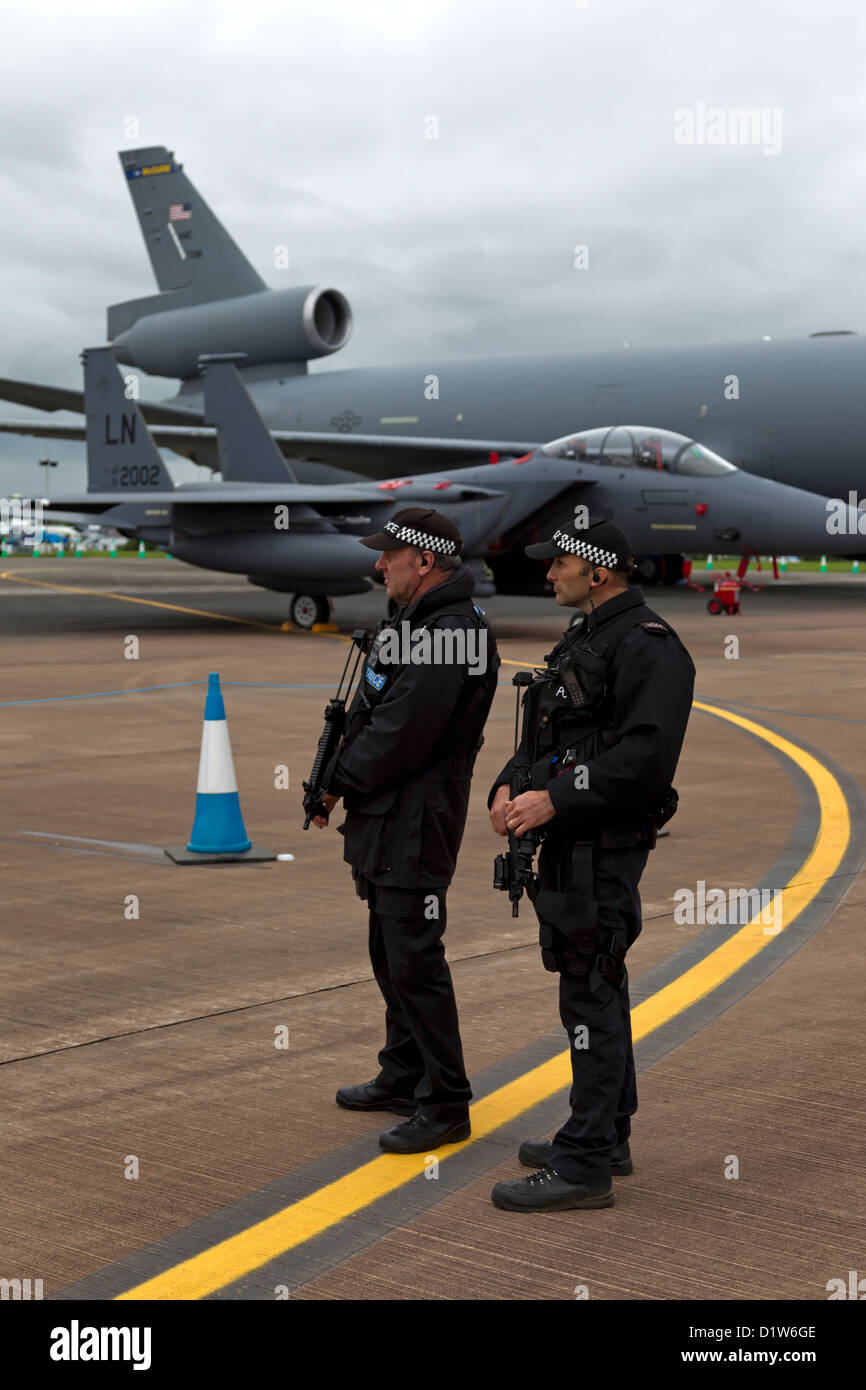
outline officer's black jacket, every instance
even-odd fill
[[[340,830],[344,835],[344,860],[376,884],[404,888],[447,886],[453,875],[465,825],[472,772],[481,734],[495,692],[499,660],[493,635],[471,603],[475,579],[467,565],[462,566],[393,617],[391,624],[400,634],[405,620],[413,631],[425,626],[467,630],[482,625],[481,641],[487,641],[485,674],[470,674],[467,663],[410,664],[395,666],[380,702],[369,708],[364,690],[367,672],[348,712],[345,740],[323,781],[329,792],[342,797],[347,817]]]
[[[543,777],[533,776],[532,787],[546,787],[557,814],[548,825],[555,835],[591,838],[600,827],[640,825],[641,819],[652,812],[672,784],[692,704],[695,670],[691,658],[677,636],[646,604],[641,588],[635,584],[598,607],[593,641],[604,642],[605,632],[623,614],[632,609],[635,625],[615,646],[607,672],[609,727],[588,736],[585,746],[577,748],[577,761],[587,767],[586,786],[576,787],[574,776],[548,768]],[[510,782],[513,759],[508,762],[491,789],[489,805],[499,785]]]

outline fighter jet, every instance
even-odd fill
[[[125,536],[166,546],[176,558],[206,568],[245,574],[253,584],[294,595],[290,615],[295,625],[306,628],[330,615],[329,597],[368,590],[375,558],[356,538],[382,525],[395,508],[391,484],[300,484],[258,415],[230,355],[202,358],[206,418],[213,421],[222,481],[174,485],[136,400],[128,398],[110,347],[83,351],[88,490],[51,499],[42,510],[57,521],[113,527]],[[496,517],[504,511],[508,498],[477,485],[457,482],[451,501],[452,513],[470,537],[493,530]],[[418,495],[431,501],[438,495],[433,486],[417,488]]]
[[[656,427],[618,426],[574,433],[525,453],[477,466],[358,484],[302,484],[293,474],[256,409],[231,353],[202,358],[206,420],[214,427],[223,481],[174,486],[136,402],[128,398],[111,350],[107,347],[84,351],[88,492],[52,500],[47,510],[65,520],[99,522],[135,539],[150,539],[169,548],[174,557],[203,568],[244,574],[256,585],[291,594],[290,619],[304,629],[330,617],[330,597],[369,589],[375,558],[358,537],[380,528],[397,507],[431,504],[452,517],[462,531],[464,557],[476,572],[478,593],[542,593],[544,567],[526,559],[523,547],[579,513],[615,514],[640,555],[671,548],[732,553],[840,553],[850,538],[828,535],[825,499],[745,474],[695,440]]]
[[[155,146],[120,152],[120,161],[160,292],[109,307],[107,332],[119,361],[139,370],[182,380],[177,396],[167,401],[143,401],[140,407],[159,444],[215,470],[219,462],[216,434],[205,425],[204,383],[197,369],[200,354],[245,353],[241,376],[283,455],[294,460],[298,483],[374,479],[487,462],[491,455],[518,455],[579,425],[583,430],[653,419],[755,474],[842,499],[864,483],[861,441],[866,431],[866,340],[848,331],[815,334],[801,341],[697,345],[692,347],[441,361],[430,354],[414,365],[308,372],[308,362],[335,354],[349,339],[353,317],[345,294],[327,285],[270,290],[203,199],[169,149]],[[81,392],[0,379],[0,397],[48,410],[83,410]],[[0,430],[56,438],[84,438],[82,426],[7,422]],[[669,530],[654,533],[655,544],[695,539]],[[863,526],[849,538],[849,553],[864,552]],[[654,568],[676,575],[678,550]]]

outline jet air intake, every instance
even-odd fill
[[[346,297],[334,288],[298,287],[282,290],[271,290],[145,315],[114,339],[115,358],[153,375],[188,379],[197,373],[197,359],[201,354],[245,353],[248,366],[280,362],[303,362],[335,352],[347,342],[352,330],[352,313]]]

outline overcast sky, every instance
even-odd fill
[[[156,290],[116,152],[141,145],[166,144],[270,286],[329,282],[347,294],[356,322],[350,345],[314,370],[423,359],[430,351],[458,356],[792,336],[862,325],[866,105],[864,11],[858,1],[701,0],[539,0],[531,5],[474,0],[262,0],[140,4],[37,1],[5,9],[0,57],[0,292],[4,314],[0,375],[80,388],[79,349],[105,342],[105,306]],[[702,112],[763,109],[766,136],[756,144],[700,143]],[[0,491],[37,491],[40,441],[0,442]],[[274,269],[274,246],[289,246],[290,269]],[[80,468],[60,464],[67,487],[84,482]],[[0,419],[24,418],[23,407],[0,401]],[[169,396],[174,383],[150,381],[143,394]],[[81,448],[51,445],[51,454],[71,463]],[[577,245],[588,247],[589,268],[574,268]],[[681,112],[695,116],[694,143],[680,143],[689,132]],[[196,471],[172,460],[176,478]]]

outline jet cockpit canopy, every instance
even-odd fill
[[[546,444],[542,450],[545,455],[599,465],[609,465],[622,468],[638,468],[692,476],[714,476],[737,471],[736,467],[695,440],[669,430],[639,426],[617,426],[598,428],[570,435]]]

